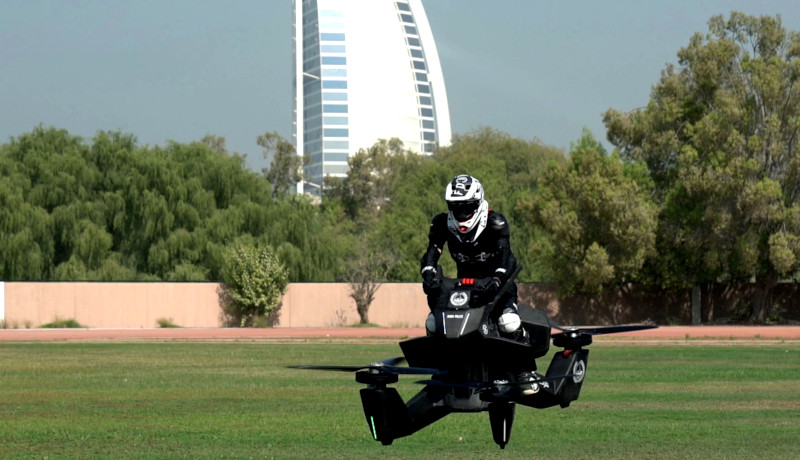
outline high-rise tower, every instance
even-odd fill
[[[311,162],[304,170],[312,183],[305,186],[307,192],[319,194],[324,176],[344,176],[348,169],[347,158],[361,149],[370,147],[379,139],[399,138],[407,149],[425,154],[433,151],[436,145],[449,145],[451,134],[449,111],[442,72],[432,33],[420,0],[294,0],[294,76],[295,102],[294,106],[295,144],[299,155],[309,154]],[[304,191],[302,182],[297,192]]]

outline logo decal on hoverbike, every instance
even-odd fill
[[[586,367],[586,363],[582,360],[578,360],[573,367],[573,379],[574,383],[581,383],[585,377]]]
[[[463,291],[456,291],[451,294],[450,299],[450,303],[455,307],[461,307],[467,304],[469,297],[467,293]]]

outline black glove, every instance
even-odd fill
[[[428,295],[435,293],[440,287],[441,281],[433,270],[428,270],[422,273],[423,281],[423,291]]]
[[[476,289],[489,295],[493,295],[497,293],[501,284],[497,278],[484,277],[486,278],[479,278],[475,279],[475,285]]]

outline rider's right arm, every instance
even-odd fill
[[[428,247],[421,260],[421,275],[427,271],[432,270],[435,274],[437,264],[446,240],[446,214],[439,214],[433,218],[430,227],[428,239],[429,239]]]

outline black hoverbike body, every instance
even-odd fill
[[[501,333],[496,322],[498,301],[507,289],[514,276],[491,299],[487,299],[467,280],[444,278],[439,270],[439,286],[437,300],[432,310],[434,328],[428,330],[428,335],[399,342],[404,356],[364,366],[296,366],[302,368],[356,371],[356,381],[367,385],[360,393],[367,424],[374,439],[388,446],[395,439],[410,435],[451,413],[488,411],[494,440],[502,449],[509,441],[517,404],[542,409],[553,406],[567,407],[579,396],[586,372],[592,335],[652,328],[656,326],[617,326],[589,329],[564,329],[552,323],[545,312],[523,305],[517,307],[521,323],[519,331],[510,335]],[[398,374],[415,374],[430,375],[430,379],[418,381],[425,386],[405,403],[395,388],[389,386],[398,381]],[[554,354],[545,375],[537,372],[536,360],[549,352],[551,342],[562,349]],[[525,371],[536,380],[523,392],[517,376]],[[409,367],[395,366],[405,359]],[[551,335],[552,327],[562,331]]]

